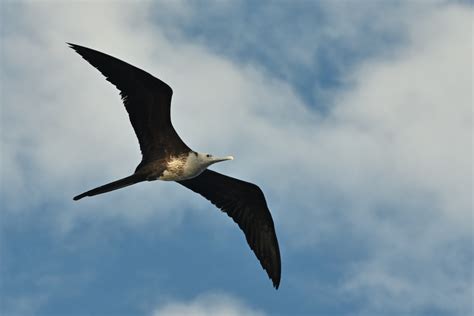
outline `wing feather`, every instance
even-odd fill
[[[269,210],[263,193],[259,187],[254,184],[223,175],[219,173],[209,170],[205,170],[201,175],[191,179],[179,181],[180,184],[201,195],[210,201],[219,208],[230,216],[238,225],[245,234],[247,242],[256,255],[262,266],[272,281],[275,288],[278,288],[281,276],[281,262],[278,242],[275,231],[273,220]]]
[[[92,49],[77,45],[68,43],[70,47],[101,72],[106,78],[110,82],[120,90],[120,94],[139,142],[143,157],[142,164],[168,156],[190,151],[189,147],[182,141],[172,125],[170,115],[171,100],[173,91],[166,83],[146,72],[119,59]]]

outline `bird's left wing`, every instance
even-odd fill
[[[171,122],[170,110],[173,91],[166,83],[146,72],[117,58],[89,48],[74,44],[68,43],[70,47],[104,75],[106,79],[118,88],[139,142],[143,157],[142,164],[172,155],[177,155],[184,152],[189,152],[190,148],[184,143],[176,132]]]
[[[223,175],[207,169],[195,178],[177,182],[182,185],[206,198],[223,211],[227,213],[239,226],[245,234],[248,243],[272,281],[275,288],[279,286],[281,274],[281,263],[279,247],[272,218],[266,203],[263,193],[259,187],[254,184]]]

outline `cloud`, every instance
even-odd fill
[[[361,293],[370,299],[364,312],[383,312],[391,309],[403,313],[420,312],[429,307],[463,314],[469,311],[472,288],[470,267],[459,263],[473,262],[472,254],[466,250],[472,239],[472,115],[472,73],[468,66],[472,55],[472,34],[466,31],[473,18],[472,11],[456,7],[449,7],[433,13],[413,25],[408,48],[391,59],[365,63],[351,76],[355,88],[340,96],[338,105],[332,112],[326,128],[318,129],[317,142],[329,158],[338,157],[336,162],[324,161],[325,168],[313,168],[319,172],[336,174],[334,185],[329,191],[338,192],[347,200],[345,219],[356,233],[365,235],[371,248],[368,258],[354,264],[353,274],[348,280],[346,289],[352,294]],[[404,302],[402,307],[395,302]]]
[[[195,298],[195,299],[188,301],[171,301],[157,308],[152,312],[152,316],[202,316],[206,315],[213,316],[236,316],[240,315],[259,316],[265,315],[263,312],[248,306],[232,296],[223,294],[205,294]]]
[[[192,37],[182,24],[170,21],[164,26],[154,22],[146,6],[80,4],[50,6],[33,4],[6,7],[8,24],[3,36],[2,87],[2,219],[21,228],[27,221],[40,222],[62,235],[73,234],[76,227],[85,221],[104,230],[117,222],[140,230],[151,222],[162,230],[173,231],[187,212],[201,212],[213,230],[214,213],[200,211],[212,207],[205,200],[170,183],[148,183],[77,203],[70,201],[75,194],[132,172],[140,159],[137,141],[115,88],[65,45],[66,41],[97,48],[145,69],[169,83],[174,89],[172,113],[174,125],[187,143],[196,150],[235,155],[237,159],[216,169],[259,184],[266,193],[281,242],[289,257],[303,251],[309,256],[321,248],[326,256],[339,252],[341,278],[333,293],[356,298],[361,304],[361,313],[378,313],[388,310],[398,313],[416,313],[431,309],[461,314],[469,311],[472,292],[471,276],[472,204],[472,73],[469,67],[472,57],[472,8],[460,5],[437,4],[409,15],[395,14],[386,21],[369,8],[352,16],[353,10],[322,6],[332,19],[322,34],[310,24],[303,27],[318,35],[310,41],[315,45],[304,51],[306,41],[296,37],[290,42],[281,34],[282,51],[270,56],[273,61],[287,55],[291,66],[301,60],[305,67],[313,67],[321,44],[315,40],[332,36],[357,47],[372,45],[371,36],[363,37],[363,31],[350,32],[353,20],[358,27],[368,17],[376,17],[375,29],[399,29],[402,38],[393,51],[360,60],[344,74],[342,89],[334,88],[326,98],[331,106],[324,111],[314,107],[292,81],[302,70],[285,77],[268,70],[250,57],[244,60],[207,46],[205,39]],[[216,305],[216,311],[246,309],[228,296],[205,296],[186,303],[174,303],[158,308],[160,312],[215,311],[204,308]],[[182,2],[173,2],[162,9],[195,22],[196,10]],[[321,280],[315,269],[294,287],[310,289]],[[301,279],[296,270],[285,270],[289,283]],[[398,13],[410,11],[411,5],[403,5]],[[224,12],[233,8],[219,5],[216,10]],[[305,295],[312,299],[315,292],[308,291]],[[78,23],[86,15],[88,23]],[[317,85],[307,93],[324,87]]]

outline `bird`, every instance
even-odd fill
[[[78,195],[72,199],[76,201],[86,197],[90,197],[126,187],[140,182],[157,180],[174,181],[202,196],[228,215],[242,230],[251,249],[272,282],[274,288],[278,289],[281,277],[281,264],[280,251],[273,220],[262,190],[255,184],[231,177],[208,169],[213,164],[229,160],[233,160],[233,156],[218,157],[207,153],[196,152],[186,145],[176,132],[171,122],[170,110],[173,91],[169,85],[145,71],[114,57],[99,51],[72,43],[65,43],[96,69],[120,91],[120,95],[139,143],[142,159],[131,175],[95,188]]]

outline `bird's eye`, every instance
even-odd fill
[[[209,154],[207,154],[206,157],[209,158],[212,156]]]

